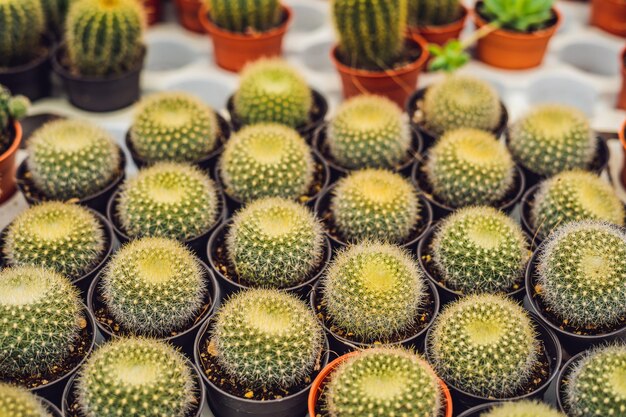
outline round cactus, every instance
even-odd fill
[[[47,202],[31,207],[19,215],[8,227],[5,238],[4,254],[10,265],[18,266],[23,265],[42,266],[56,271],[72,279],[78,278],[91,271],[101,261],[106,249],[104,231],[97,217],[86,208],[73,204],[57,202]]]
[[[380,341],[391,342],[406,330],[416,323],[420,308],[424,306],[427,288],[422,274],[413,258],[405,250],[393,245],[367,242],[352,246],[339,253],[331,263],[323,281],[323,299],[331,322],[347,334],[353,335],[357,339],[368,343]]]
[[[152,236],[168,237],[180,240],[187,240],[200,235],[210,229],[217,219],[220,202],[215,185],[208,175],[196,168],[189,165],[161,162],[139,172],[137,176],[124,184],[117,205],[118,217],[125,232],[131,237]]]
[[[383,170],[371,169],[359,170],[338,181],[331,200],[331,210],[336,224],[341,235],[350,242],[372,239],[396,243],[406,240],[415,229],[420,219],[420,204],[415,187],[407,180],[398,174]]]
[[[265,198],[253,202],[235,214],[226,240],[226,244],[229,260],[234,267],[239,279],[255,287],[284,288],[295,286],[306,281],[320,265],[324,251],[324,233],[321,223],[310,210],[292,201],[279,198]]]
[[[478,206],[458,210],[445,219],[435,232],[432,252],[434,262],[446,286],[451,289],[465,293],[482,293],[509,292],[520,287],[525,267],[531,252],[527,241],[519,225],[512,219],[503,213],[491,207]]]
[[[331,379],[327,387],[327,406],[330,417],[375,417],[406,416],[439,417],[443,401],[438,378],[430,367],[419,355],[401,348],[380,348],[365,350],[343,362],[331,375]]]
[[[80,334],[81,326],[84,322],[83,311],[78,292],[68,279],[58,273],[38,267],[13,267],[0,271],[0,358],[0,379],[10,378],[20,375],[32,376],[49,370],[61,364],[71,353]]]
[[[481,414],[480,417],[566,417],[565,415],[552,408],[546,404],[537,401],[523,400],[525,401],[509,402],[503,403],[493,407],[490,411]]]
[[[30,392],[24,388],[10,385],[4,383],[0,383],[0,416],[7,417],[52,417],[46,408],[38,398]]]
[[[555,315],[570,325],[593,331],[599,327],[612,326],[620,322],[626,314],[626,248],[626,233],[616,226],[594,221],[571,222],[556,230],[546,242],[540,253],[537,267],[539,291],[541,298]]]
[[[234,106],[235,112],[244,125],[263,123],[277,123],[295,128],[306,123],[309,119],[309,114],[313,104],[313,99],[311,90],[302,76],[284,60],[276,58],[272,59],[262,59],[247,65],[242,73],[239,88],[234,97]]]
[[[32,179],[37,189],[51,199],[66,200],[74,198],[83,198],[94,194],[102,190],[121,174],[121,152],[113,137],[103,129],[88,122],[71,120],[57,120],[48,123],[34,133],[28,142],[27,148],[28,154],[27,165],[32,175]]]
[[[230,138],[225,147],[220,163],[221,177],[224,183],[226,193],[245,202],[264,197],[280,197],[295,199],[307,193],[313,183],[315,166],[311,151],[305,141],[296,131],[284,126],[273,124],[261,124],[245,128]]]
[[[324,340],[323,331],[312,311],[300,300],[294,296],[277,290],[255,289],[240,292],[231,297],[217,312],[212,338],[215,347],[217,363],[240,384],[252,387],[277,388],[288,388],[300,383],[312,373],[321,354]]]
[[[427,179],[434,195],[445,203],[453,207],[461,207],[475,204],[490,205],[501,201],[512,188],[515,180],[515,165],[511,156],[506,147],[491,134],[480,130],[463,128],[444,134],[430,151],[430,155],[426,164]]]
[[[381,168],[394,168],[406,160],[412,141],[408,118],[395,103],[383,97],[363,95],[350,99],[344,103],[328,126],[326,142],[331,156],[342,166],[351,169],[368,167]]]
[[[279,0],[257,0],[249,2],[237,3],[230,0],[207,0],[206,2],[210,11],[211,20],[218,26],[229,31],[239,33],[250,33],[267,31],[275,27],[280,23],[282,15],[281,5]]]
[[[140,338],[121,338],[106,343],[93,353],[79,372],[76,382],[76,391],[79,410],[84,417],[111,417],[128,416],[159,417],[163,416],[174,417],[186,417],[189,411],[198,406],[196,393],[198,389],[191,369],[186,358],[171,346],[163,342]]]
[[[409,0],[408,3],[409,8],[408,17],[409,26],[413,27],[432,26],[440,26],[449,24],[454,22],[460,18],[462,9],[460,0]]]
[[[42,7],[41,0],[5,0],[0,3],[0,28],[2,28],[0,35],[0,68],[23,65],[33,58],[33,54],[40,50],[40,45],[42,40],[42,36],[45,31],[45,18]]]
[[[612,186],[593,173],[582,171],[566,171],[544,181],[540,186],[535,196],[534,202],[531,213],[531,222],[541,238],[545,238],[553,230],[559,226],[573,221],[588,220],[600,220],[622,226],[626,215],[623,204],[615,192]]]
[[[486,294],[468,296],[447,306],[437,319],[432,329],[429,345],[429,358],[439,375],[447,382],[462,390],[475,395],[492,398],[506,398],[514,395],[528,384],[539,362],[539,345],[538,338],[530,318],[523,308],[514,302],[502,296]]]
[[[10,90],[2,85],[0,85],[0,155],[3,155],[11,146],[14,142],[15,136],[12,128],[15,121],[25,116],[28,111],[30,104],[29,100],[23,96],[12,96]]]
[[[428,88],[425,94],[422,108],[424,122],[427,128],[436,134],[440,134],[460,128],[471,128],[489,131],[494,130],[498,125],[502,116],[502,108],[496,91],[486,82],[466,76],[453,76]]]
[[[594,158],[596,150],[596,140],[585,115],[576,109],[560,105],[541,105],[534,109],[512,126],[508,143],[509,148],[515,159],[524,167],[537,174],[545,176],[551,176],[563,171],[579,168],[584,169],[588,168]]]
[[[101,286],[103,298],[113,317],[125,328],[135,334],[157,336],[169,336],[186,324],[194,321],[202,308],[206,289],[204,271],[198,260],[187,248],[177,241],[164,238],[152,238],[148,237],[130,242],[112,257],[102,278]]]

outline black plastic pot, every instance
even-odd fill
[[[28,116],[20,120],[20,124],[22,125],[23,139],[22,138],[21,148],[26,148],[28,140],[34,132],[47,123],[56,120],[61,119],[65,119],[65,117],[57,114],[51,113],[41,113],[29,116]]]
[[[571,358],[566,363],[562,368],[559,373],[556,380],[556,390],[555,394],[556,399],[557,407],[561,412],[568,416],[570,415],[566,401],[564,397],[565,382],[569,375],[573,370],[574,366],[588,354],[588,352],[583,351]]]
[[[49,413],[50,413],[52,417],[64,417],[58,407],[48,400],[47,400],[43,398],[39,398],[43,405],[45,410]]]
[[[458,415],[458,417],[479,417],[485,413],[490,410],[495,406],[503,403],[489,403],[485,404],[479,405],[468,410]]]

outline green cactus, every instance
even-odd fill
[[[26,266],[3,269],[0,273],[0,358],[0,379],[10,379],[17,376],[35,376],[62,364],[74,348],[80,333],[81,325],[85,321],[78,291],[67,278],[55,272],[37,267]]]
[[[552,408],[546,404],[537,401],[523,400],[524,401],[508,402],[502,403],[493,407],[492,409],[480,415],[480,417],[566,417],[565,415]]]
[[[52,417],[39,398],[24,388],[15,386],[0,382],[0,416],[5,417]]]
[[[112,257],[102,277],[101,290],[106,305],[114,318],[126,329],[135,334],[161,337],[170,335],[195,319],[202,308],[206,291],[206,282],[204,270],[198,260],[189,249],[177,241],[164,238],[153,238],[149,237],[129,242]]]
[[[26,115],[30,104],[29,100],[23,96],[12,96],[10,91],[2,85],[0,85],[0,157],[10,148],[14,140],[14,134],[12,130],[14,122]]]
[[[626,233],[615,225],[594,221],[581,221],[566,224],[551,234],[540,253],[537,267],[539,291],[540,297],[555,315],[572,326],[592,330],[600,327],[617,325],[626,315]]]
[[[65,200],[76,198],[80,199],[96,194],[108,186],[121,172],[121,152],[112,135],[103,129],[89,122],[81,121],[60,119],[48,123],[36,130],[27,143],[27,150],[28,154],[27,165],[36,188],[50,199]]]
[[[484,81],[468,76],[451,76],[427,89],[424,98],[421,116],[426,127],[434,133],[439,135],[460,128],[473,128],[492,132],[499,124],[502,116],[502,108],[496,90]]]
[[[245,202],[264,197],[280,197],[295,199],[307,193],[312,185],[314,178],[315,163],[310,149],[302,137],[293,129],[275,124],[260,124],[244,128],[236,134],[226,143],[224,152],[219,162],[220,170],[226,193],[235,198]]]
[[[56,34],[61,35],[65,26],[65,22],[68,11],[72,3],[77,0],[41,0],[44,15],[47,21],[47,29]]]
[[[234,96],[234,108],[236,114],[244,125],[249,125],[261,123],[278,123],[294,128],[303,125],[309,121],[309,114],[313,105],[313,96],[310,88],[299,72],[285,61],[278,58],[258,60],[246,66],[241,75],[239,88]]]
[[[18,66],[28,63],[37,53],[41,48],[42,36],[45,31],[45,18],[40,0],[5,0],[0,3],[0,69],[8,67]]]
[[[506,146],[497,140],[491,133],[475,129],[463,128],[445,133],[431,149],[426,165],[426,175],[434,196],[446,204],[453,207],[460,207],[477,204],[484,205],[491,205],[500,202],[514,186],[516,173],[514,162]]]
[[[229,261],[233,265],[240,280],[254,287],[279,288],[293,287],[306,281],[320,266],[324,252],[325,239],[322,224],[309,209],[293,201],[277,198],[264,198],[251,203],[236,213],[227,235],[226,244]]]
[[[122,74],[136,67],[141,59],[144,52],[142,37],[146,18],[141,3],[136,0],[81,0],[73,3],[67,17],[65,33],[67,52],[73,71],[85,76],[101,77]]]
[[[565,386],[565,401],[570,417],[617,416],[624,416],[626,412],[626,347],[624,343],[597,348],[584,354],[583,358],[576,362]]]
[[[467,296],[447,306],[434,322],[429,341],[429,358],[438,374],[447,382],[462,390],[474,395],[485,397],[503,399],[514,395],[529,383],[534,371],[539,364],[539,340],[529,315],[520,305],[505,297],[491,294]]]
[[[187,240],[205,233],[216,222],[221,204],[215,184],[206,173],[190,165],[165,162],[161,162],[140,171],[137,176],[127,181],[122,187],[117,204],[117,214],[123,230],[131,237],[156,236],[167,237],[179,240]]]
[[[462,8],[460,0],[408,0],[408,22],[410,27],[435,26],[447,25],[456,21],[461,17]]]
[[[595,156],[596,148],[596,139],[593,134],[586,116],[577,109],[561,105],[553,105],[549,104],[537,106],[512,126],[508,142],[509,149],[518,163],[534,173],[545,176],[552,176],[563,171],[575,169],[587,169]]]
[[[404,50],[405,33],[407,24],[408,7],[407,0],[333,0],[332,7],[335,27],[339,38],[339,52],[342,59],[347,65],[371,69],[388,69],[394,66],[401,56]]]
[[[529,244],[519,225],[512,219],[503,213],[491,207],[477,206],[458,210],[444,219],[434,234],[432,254],[435,265],[447,287],[463,293],[492,293],[501,292],[506,293],[520,288],[527,262],[531,254]]]
[[[332,374],[327,389],[327,407],[330,417],[379,417],[402,416],[436,417],[440,416],[444,400],[439,385],[439,380],[425,360],[413,352],[400,348],[388,348],[380,347],[362,351],[340,364]]]
[[[324,338],[322,329],[313,313],[304,302],[292,295],[276,290],[254,289],[240,292],[232,296],[217,312],[212,338],[215,348],[217,361],[227,374],[242,385],[267,389],[281,388],[286,389],[302,382],[311,375],[322,352]]]
[[[40,266],[54,270],[72,279],[76,279],[93,270],[102,259],[106,249],[106,242],[103,228],[97,217],[86,208],[74,204],[51,201],[33,206],[17,216],[7,229],[4,246],[4,255],[10,265],[17,266]]]
[[[154,417],[186,417],[191,410],[198,407],[197,398],[198,387],[194,380],[194,374],[186,357],[167,343],[149,339],[137,338],[119,338],[101,345],[89,358],[79,372],[76,382],[76,393],[79,411],[85,417],[108,417],[131,416]]]
[[[408,118],[395,103],[381,96],[373,96],[363,95],[350,99],[342,104],[333,120],[328,125],[326,141],[330,154],[341,166],[351,169],[370,167],[375,168],[394,168],[406,160],[411,146],[412,138]]]
[[[279,0],[257,0],[241,2],[234,2],[231,0],[206,0],[210,13],[212,22],[221,28],[232,32],[248,34],[267,31],[279,25],[281,21],[282,15],[281,5]]]
[[[542,182],[535,196],[531,212],[531,222],[541,239],[546,237],[559,226],[572,221],[589,220],[600,220],[623,226],[626,214],[623,204],[615,192],[612,186],[593,173],[575,170],[563,172]]]
[[[217,147],[220,128],[217,116],[214,110],[193,96],[183,93],[159,93],[145,99],[140,103],[130,131],[130,141],[135,151],[141,158],[150,163],[162,161],[195,162],[204,158]]]
[[[420,308],[425,304],[427,287],[423,275],[414,259],[404,250],[394,245],[366,242],[348,247],[339,253],[330,264],[323,281],[323,300],[329,317],[333,324],[347,334],[353,335],[360,342],[394,342],[397,337],[416,323]]]

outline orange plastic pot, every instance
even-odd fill
[[[14,124],[14,129],[15,137],[13,142],[7,151],[0,156],[0,204],[12,197],[16,190],[16,178],[15,180],[16,165],[15,161],[17,152],[20,146],[22,139],[22,128],[20,123],[16,121]]]
[[[205,33],[198,17],[199,10],[201,6],[201,0],[175,0],[175,2],[178,18],[182,26],[188,30],[199,33]]]
[[[409,29],[413,37],[416,35],[420,36],[429,43],[433,43],[439,45],[444,45],[450,40],[459,38],[460,34],[465,27],[468,11],[466,7],[462,5],[462,16],[456,21],[447,25],[435,26],[428,26],[412,27]]]
[[[619,138],[622,146],[624,156],[624,160],[622,164],[621,177],[621,181],[623,186],[626,187],[626,131],[625,133],[626,127],[626,119],[622,124],[618,133]]]
[[[624,48],[619,56],[620,62],[619,61],[621,75],[622,77],[622,82],[620,91],[618,95],[617,106],[618,109],[626,110],[626,65],[625,61],[626,57],[626,48]]]
[[[243,34],[231,32],[223,29],[214,24],[210,18],[210,11],[206,5],[202,5],[199,11],[199,19],[205,31],[210,34],[213,41],[215,58],[217,65],[229,71],[238,72],[249,62],[254,61],[262,57],[272,57],[282,55],[282,47],[283,39],[290,24],[292,19],[292,12],[289,7],[283,6],[284,19],[280,26],[265,32],[252,34]]]
[[[613,34],[624,37],[626,36],[626,2],[623,0],[591,0],[591,24]]]
[[[147,21],[149,25],[153,25],[157,23],[161,20],[162,10],[162,0],[143,0],[144,11],[146,11]]]

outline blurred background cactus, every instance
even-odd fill
[[[231,32],[244,33],[248,33],[263,32],[271,29],[279,24],[282,16],[281,4],[279,0],[259,0],[240,2],[235,2],[231,0],[203,0],[207,3],[212,21],[218,26]]]
[[[449,24],[457,20],[461,17],[461,13],[462,9],[460,0],[408,0],[408,23],[410,27],[433,26],[439,26]]]
[[[484,413],[480,414],[480,417],[566,417],[565,415],[545,404],[540,402],[528,400],[521,400],[523,401],[510,402],[506,402],[495,406],[490,410]]]
[[[0,68],[18,66],[28,63],[37,53],[41,49],[42,37],[45,31],[45,18],[41,2],[41,0],[5,0],[0,3]]]
[[[0,416],[7,417],[58,417],[52,416],[39,398],[25,388],[11,385],[0,382]]]
[[[47,22],[47,29],[61,38],[65,25],[65,22],[67,14],[72,3],[73,3],[79,0],[41,0],[42,5],[45,18]]]
[[[6,152],[12,144],[15,138],[14,136],[13,127],[14,122],[25,116],[28,111],[30,104],[29,100],[23,96],[12,96],[11,92],[4,86],[0,84],[0,156]],[[0,11],[2,6],[0,5]]]

